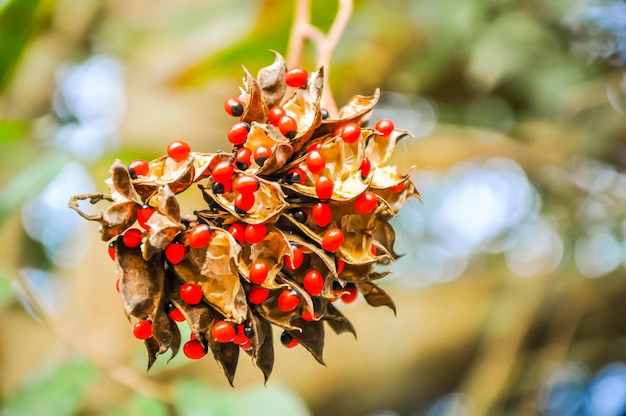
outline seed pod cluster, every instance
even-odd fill
[[[394,231],[389,221],[411,196],[420,197],[408,176],[389,164],[398,140],[408,135],[387,119],[378,120],[373,127],[365,126],[379,95],[354,97],[332,118],[320,105],[324,69],[309,74],[302,68],[288,70],[284,59],[277,53],[273,64],[260,70],[255,79],[246,70],[241,95],[225,99],[224,110],[237,119],[225,136],[232,145],[232,152],[204,153],[192,151],[184,141],[171,142],[166,155],[151,161],[115,162],[110,169],[109,194],[75,195],[68,204],[87,220],[100,222],[102,238],[117,266],[118,290],[136,337],[146,344],[149,369],[159,355],[171,350],[174,357],[182,343],[178,325],[183,321],[190,326],[193,338],[183,344],[183,353],[191,359],[201,358],[211,350],[232,385],[241,349],[249,355],[268,380],[274,363],[273,325],[282,329],[281,343],[287,347],[303,346],[322,364],[325,324],[338,334],[356,330],[335,305],[335,301],[352,302],[360,293],[371,306],[396,307],[388,294],[375,283],[386,274],[377,272],[375,266],[396,260]],[[195,184],[199,187],[207,205],[190,214],[181,214],[177,196]],[[96,216],[84,213],[78,205],[81,200],[112,203]]]

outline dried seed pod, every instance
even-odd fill
[[[244,69],[244,84],[232,115],[240,116],[240,123],[246,123],[245,140],[231,138],[232,152],[202,153],[185,148],[184,155],[166,155],[141,165],[141,174],[132,176],[128,167],[116,160],[108,178],[109,194],[76,195],[68,205],[86,219],[100,223],[102,239],[109,242],[109,253],[116,262],[123,308],[129,318],[150,324],[151,331],[139,334],[147,348],[149,368],[169,348],[175,356],[181,344],[177,321],[183,321],[190,327],[196,343],[191,358],[201,358],[209,348],[232,385],[241,349],[248,353],[267,381],[274,365],[273,325],[281,328],[289,346],[301,345],[322,365],[326,324],[337,334],[356,331],[351,323],[331,302],[340,298],[349,303],[360,293],[367,304],[395,309],[392,298],[374,282],[389,274],[376,272],[376,264],[386,264],[401,257],[394,251],[395,233],[388,221],[412,197],[420,197],[409,177],[388,164],[399,140],[409,134],[388,121],[373,128],[364,126],[380,94],[355,97],[333,117],[320,107],[323,84],[323,69],[313,72],[289,97],[285,97],[287,68],[283,57],[274,52],[275,62],[259,71],[257,79]],[[192,217],[181,214],[176,195],[189,189],[193,183],[198,183],[207,206],[197,208]],[[247,330],[230,342],[219,342],[211,335],[216,324],[229,327]],[[112,203],[98,215],[88,215],[78,207],[81,200]],[[121,234],[135,237],[132,244],[124,244]],[[132,227],[137,220],[144,231]],[[168,316],[173,307],[179,313]]]

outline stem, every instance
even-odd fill
[[[310,0],[296,0],[294,19],[290,34],[287,55],[287,64],[289,68],[297,65],[301,62],[304,46],[304,42],[307,37],[308,28],[310,25]]]

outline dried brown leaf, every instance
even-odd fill
[[[360,290],[368,304],[375,307],[386,306],[392,309],[395,316],[396,312],[395,304],[392,298],[381,288],[377,285],[371,282],[358,282],[357,285],[359,290]]]

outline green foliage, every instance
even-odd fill
[[[217,390],[208,385],[198,381],[183,381],[176,384],[174,388],[174,406],[178,414],[182,416],[224,416],[253,415],[260,416],[305,416],[310,414],[301,399],[292,391],[284,387],[271,385],[266,387],[260,387],[245,391],[229,391]]]
[[[3,416],[29,416],[33,415],[66,416],[74,415],[79,408],[80,402],[85,391],[98,374],[92,363],[84,361],[66,364],[27,384],[17,395],[10,399],[3,411]]]

